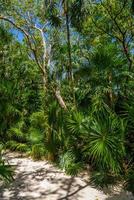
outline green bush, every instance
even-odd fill
[[[34,144],[32,147],[31,153],[31,157],[35,160],[39,160],[42,159],[45,154],[45,152],[43,146],[39,144]]]

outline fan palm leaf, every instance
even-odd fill
[[[91,123],[90,127],[89,132],[86,137],[87,139],[86,146],[85,144],[84,150],[85,154],[88,154],[97,167],[102,166],[103,168],[110,169],[115,172],[119,172],[121,169],[120,163],[120,159],[123,158],[124,154],[124,143],[123,145],[124,140],[125,124],[123,125],[124,122],[122,120],[115,116],[110,115],[106,115],[105,118],[96,117]]]

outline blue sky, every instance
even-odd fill
[[[11,33],[16,37],[19,42],[23,42],[22,41],[24,37],[23,34],[19,31],[13,28],[12,30],[11,28]]]

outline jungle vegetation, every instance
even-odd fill
[[[126,190],[134,192],[134,78],[134,4],[133,0],[29,0],[0,0],[0,142],[2,148],[14,151],[24,152],[35,160],[44,159],[54,162],[68,174],[73,176],[77,174],[88,165],[91,167],[91,183],[100,188],[106,186],[115,185],[121,182]],[[10,180],[11,171],[8,165],[4,165],[4,161],[0,157],[0,176]]]

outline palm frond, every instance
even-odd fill
[[[103,170],[99,170],[101,171],[96,171],[92,172],[90,179],[90,181],[91,185],[92,185],[100,189],[107,188],[110,186],[114,186],[119,184],[119,182],[121,179],[121,177],[113,175],[114,174],[110,174],[110,173]]]
[[[0,180],[3,180],[9,182],[13,180],[13,170],[10,165],[6,163],[2,157],[1,151],[0,153]]]
[[[35,128],[31,127],[28,132],[27,141],[28,139],[29,143],[34,144],[38,144],[43,142],[44,136],[44,132],[43,134],[42,130]]]
[[[12,167],[4,163],[4,161],[0,160],[0,179],[10,182],[12,179],[13,181],[13,175],[12,177],[13,171],[11,168]]]
[[[68,130],[72,133],[75,134],[80,134],[82,132],[82,128],[83,128],[82,124],[84,121],[84,117],[82,113],[78,112],[74,112],[73,111],[72,116],[67,117],[66,122],[68,123],[66,125]]]
[[[96,166],[100,166],[103,168],[107,169],[111,169],[115,173],[120,171],[121,170],[121,166],[120,159],[123,158],[124,154],[124,143],[123,145],[124,133],[125,129],[123,128],[126,127],[122,125],[122,120],[116,117],[106,115],[105,118],[101,118],[96,116],[96,120],[94,117],[94,119],[91,123],[88,134],[84,136],[85,138],[86,143],[84,149],[84,154],[85,154],[89,155]]]
[[[76,162],[76,157],[73,153],[72,151],[68,151],[66,152],[62,155],[60,155],[59,161],[59,165],[61,169],[63,169],[68,175],[75,176],[81,171],[83,166],[82,163],[78,162]]]

